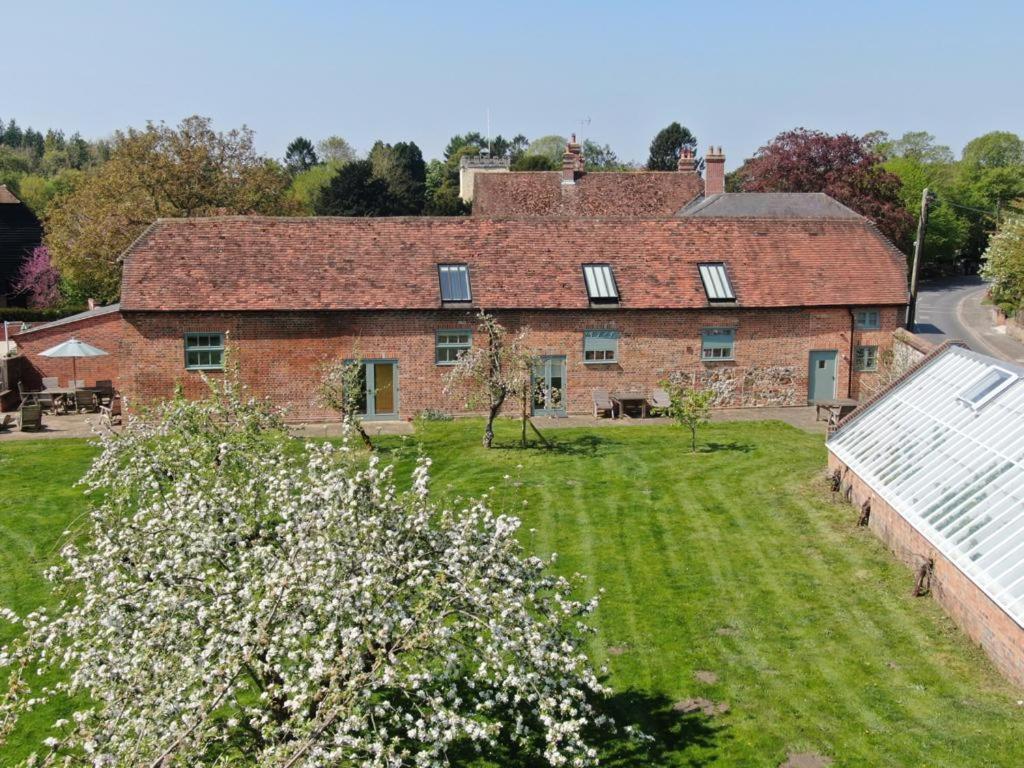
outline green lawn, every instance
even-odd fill
[[[493,493],[497,508],[522,515],[524,542],[537,553],[559,552],[559,569],[588,574],[591,586],[605,589],[593,649],[596,662],[607,665],[616,695],[610,707],[620,721],[637,723],[656,739],[649,749],[612,739],[603,746],[610,765],[777,766],[791,750],[832,756],[836,765],[963,766],[1020,765],[1024,760],[1024,694],[1001,680],[982,654],[964,638],[931,600],[910,598],[912,578],[867,531],[856,528],[854,511],[831,500],[821,480],[825,454],[820,438],[777,423],[715,424],[701,432],[702,451],[691,456],[684,433],[670,426],[547,431],[555,448],[518,450],[516,425],[501,422],[494,451],[479,448],[479,421],[423,425],[415,438],[384,438],[381,453],[404,473],[421,450],[434,459],[433,488],[442,495]],[[47,599],[39,574],[65,527],[85,506],[70,484],[86,467],[92,449],[68,440],[0,444],[0,602],[22,610]],[[724,715],[679,714],[673,704],[698,697],[729,705]],[[694,674],[712,672],[717,682],[702,682]]]

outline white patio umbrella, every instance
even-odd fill
[[[107,355],[106,351],[72,337],[68,340],[39,353],[40,355],[53,358],[71,358],[73,365],[73,374],[72,381],[77,380],[76,359],[81,358],[89,358]]]

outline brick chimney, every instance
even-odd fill
[[[562,184],[570,185],[575,184],[576,180],[582,175],[584,167],[584,162],[581,145],[577,142],[575,134],[572,134],[565,151],[563,155],[562,178]]]
[[[724,169],[725,157],[721,147],[710,146],[705,157],[705,197],[725,193],[725,174]]]
[[[687,147],[683,147],[680,152],[680,156],[677,167],[678,171],[682,173],[696,174],[696,159],[693,150]]]

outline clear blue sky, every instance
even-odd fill
[[[529,136],[573,132],[587,116],[586,136],[611,145],[623,159],[644,160],[654,132],[676,119],[696,133],[702,154],[710,142],[724,147],[731,168],[780,131],[800,125],[835,132],[928,130],[957,152],[972,137],[994,129],[1024,132],[1024,67],[1020,34],[1024,26],[1024,3],[1018,2],[739,2],[534,2],[501,3],[383,2],[111,2],[5,2],[0,14],[5,45],[0,117],[42,129],[53,126],[94,138],[151,119],[172,122],[193,113],[211,116],[222,130],[245,123],[255,130],[259,150],[278,157],[296,134],[318,139],[337,132],[363,151],[376,139],[417,141],[427,157],[439,155],[450,134],[483,128],[488,107],[494,132]]]

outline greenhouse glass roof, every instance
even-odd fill
[[[1018,623],[1024,627],[1024,367],[999,361],[956,346],[946,349],[835,432],[828,441],[828,448]]]

